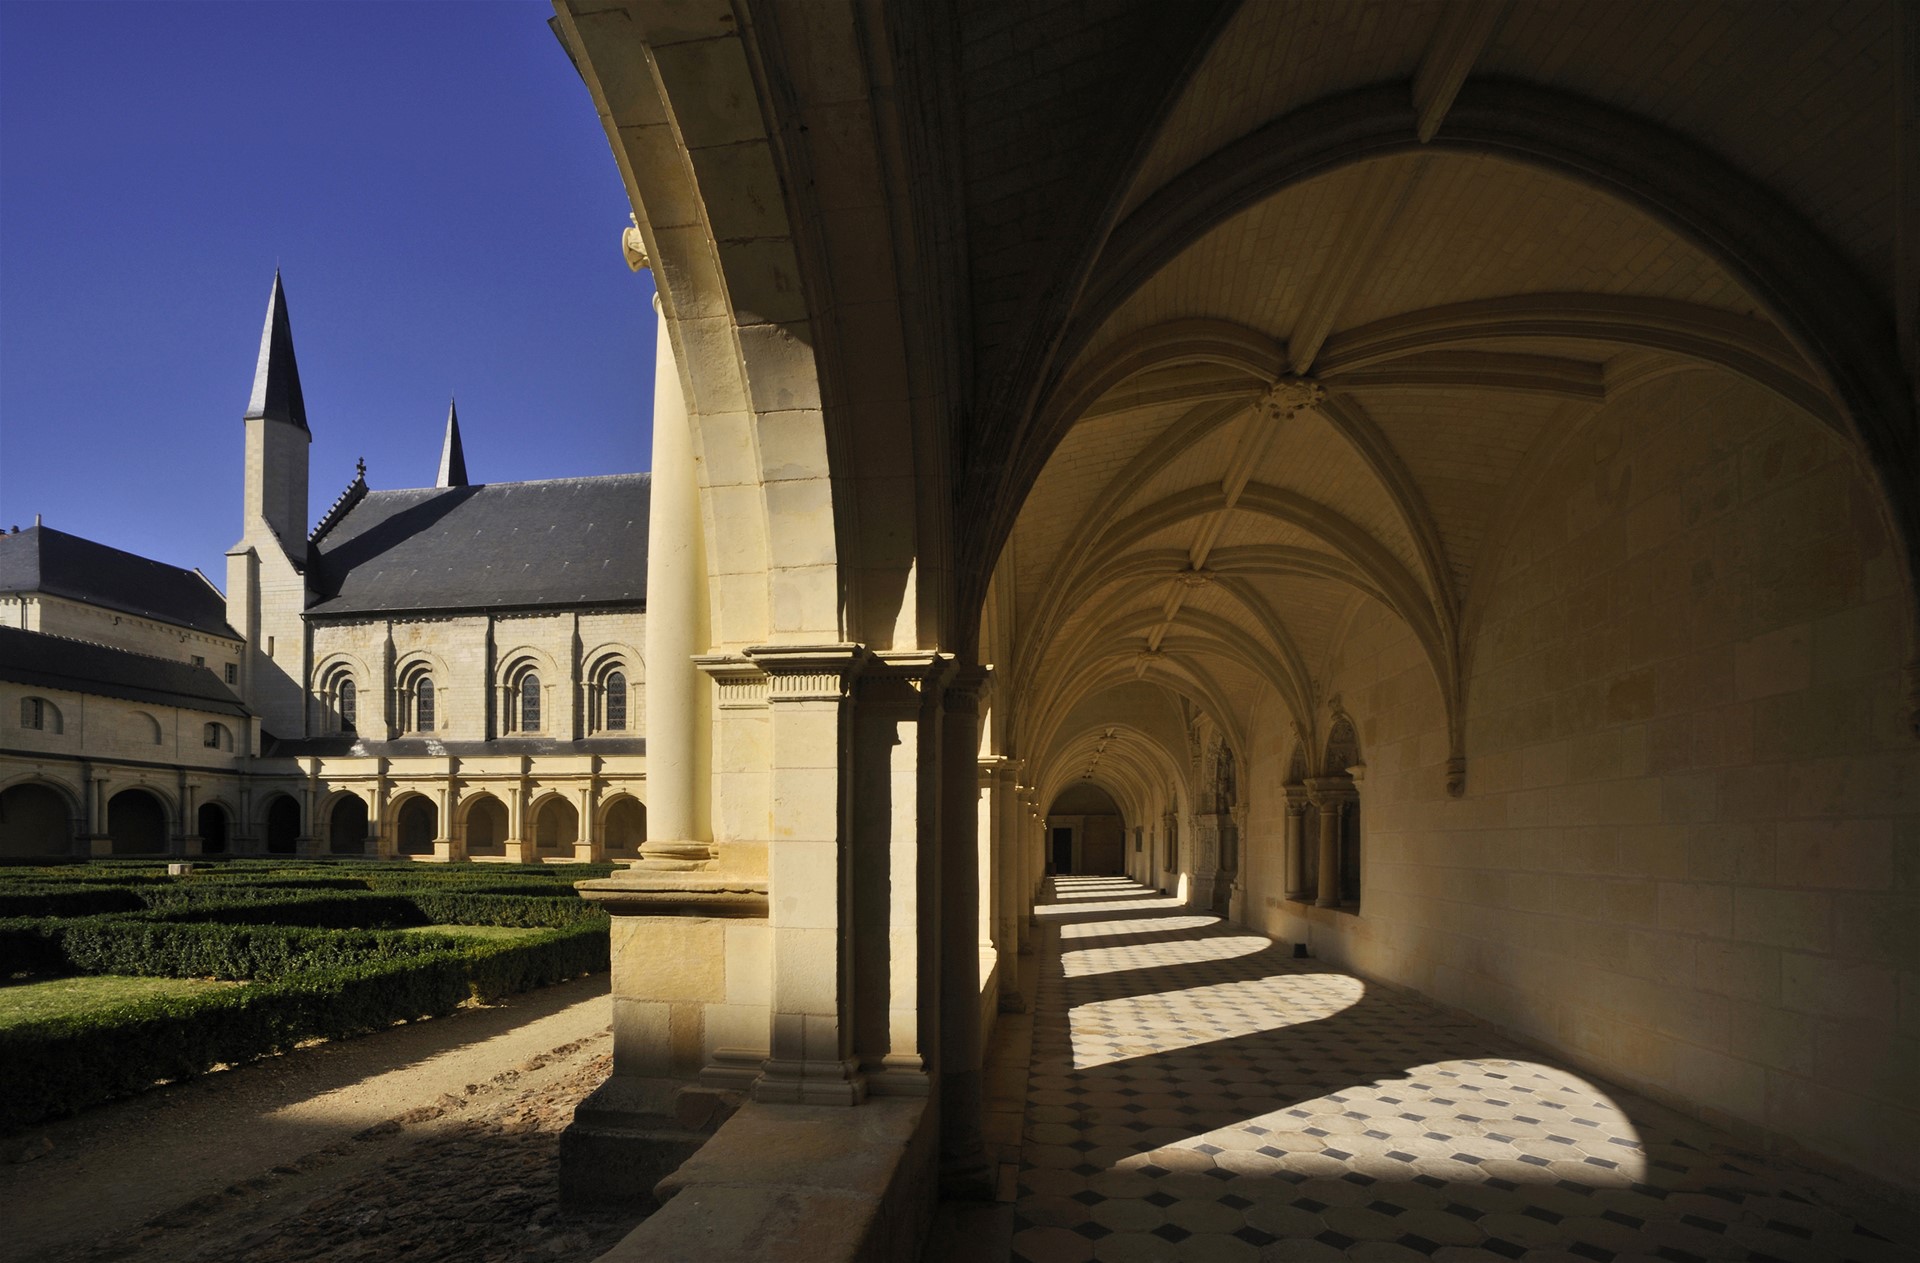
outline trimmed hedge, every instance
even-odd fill
[[[347,1037],[408,1020],[448,1013],[471,997],[487,1000],[608,968],[608,941],[600,927],[583,925],[510,942],[459,944],[441,935],[402,935],[424,948],[410,955],[359,961],[268,981],[177,997],[157,997],[109,1010],[0,1030],[0,1064],[7,1066],[7,1091],[0,1095],[0,1128],[15,1128],[149,1087],[157,1080],[183,1077],[288,1049],[307,1039]],[[150,931],[186,929],[148,924]]]
[[[382,862],[304,863],[233,861],[173,878],[149,861],[27,872],[0,882],[0,980],[9,975],[112,974],[243,980],[246,984],[147,1000],[0,1030],[0,1064],[6,1067],[6,1093],[0,1093],[0,1129],[17,1127],[172,1079],[287,1049],[305,1040],[346,1036],[451,1010],[472,997],[485,1001],[609,967],[608,916],[569,889],[570,881],[609,872],[612,865],[508,865],[471,869],[422,869]],[[402,930],[436,924],[504,926],[539,932],[506,940],[481,940]]]

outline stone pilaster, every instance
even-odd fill
[[[984,1096],[978,938],[979,871],[978,860],[977,761],[980,696],[987,684],[986,670],[978,667],[961,668],[944,692],[941,737],[940,937],[941,1109],[940,1170],[942,1185],[950,1196],[989,1196],[992,1188],[992,1171],[985,1146],[983,1124]]]
[[[767,702],[771,720],[772,830],[768,851],[772,944],[772,979],[769,1055],[753,1091],[756,1101],[855,1105],[865,1097],[865,1081],[858,1069],[853,1046],[853,923],[849,916],[851,867],[848,840],[849,799],[850,689],[868,654],[854,643],[804,646],[761,646],[746,650],[746,657],[768,677]]]

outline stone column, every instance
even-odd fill
[[[996,941],[1000,974],[999,1005],[1002,1012],[1022,1012],[1025,1008],[1019,959],[1026,939],[1027,901],[1024,897],[1024,861],[1016,785],[1018,761],[1001,758],[992,771],[991,808],[993,815],[993,877],[1000,905],[996,922]]]
[[[706,647],[700,642],[701,588],[705,562],[690,421],[663,312],[657,320],[645,640],[647,683],[644,699],[647,750],[648,836],[642,845],[637,867],[667,871],[696,869],[713,858],[698,778],[706,729],[702,707],[704,680],[692,659]]]
[[[940,941],[941,1112],[940,1169],[942,1186],[949,1196],[990,1197],[993,1174],[984,1142],[978,920],[979,888],[977,812],[977,759],[980,694],[986,683],[986,672],[977,666],[960,670],[945,692],[941,734]]]
[[[1305,785],[1286,785],[1283,790],[1285,797],[1285,832],[1284,836],[1285,892],[1289,899],[1304,899],[1304,819],[1309,807]]]
[[[1339,844],[1341,812],[1354,795],[1351,780],[1345,776],[1308,779],[1306,786],[1310,801],[1319,809],[1319,867],[1316,906],[1334,907],[1340,904]]]
[[[769,1054],[752,1094],[760,1102],[855,1105],[866,1097],[866,1085],[855,1060],[853,1044],[853,921],[844,912],[850,902],[849,811],[846,754],[851,743],[850,689],[865,662],[866,651],[856,644],[761,647],[748,650],[746,656],[768,676],[768,703],[771,721],[773,834],[768,850],[772,964]]]

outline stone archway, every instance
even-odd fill
[[[278,794],[268,802],[264,816],[264,836],[266,853],[277,855],[291,855],[296,853],[302,828],[299,804],[291,795]]]
[[[196,814],[197,832],[200,839],[200,850],[202,854],[225,854],[229,846],[230,819],[226,810],[221,804],[209,802],[201,805]]]
[[[579,814],[572,804],[556,793],[541,801],[534,810],[534,835],[536,855],[540,858],[570,858],[574,856],[579,833]]]
[[[56,856],[70,854],[74,848],[73,811],[64,796],[47,785],[27,781],[0,792],[0,857]]]
[[[606,811],[603,832],[606,851],[610,854],[629,855],[638,853],[647,836],[647,816],[645,804],[630,796],[622,796],[611,803]]]
[[[167,809],[161,799],[146,789],[130,788],[115,794],[108,802],[107,821],[112,853],[116,855],[163,854],[168,850],[170,832]]]
[[[432,800],[423,795],[416,794],[408,797],[400,804],[395,817],[395,836],[398,853],[404,855],[432,855],[438,831],[438,810]]]
[[[505,805],[493,795],[482,793],[470,799],[465,809],[465,826],[464,830],[465,852],[468,857],[503,857],[507,854],[506,841],[508,835],[509,821]]]
[[[369,812],[365,800],[354,794],[342,794],[332,805],[328,814],[327,832],[329,853],[337,855],[365,855],[369,832]]]

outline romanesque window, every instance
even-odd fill
[[[351,735],[357,733],[357,686],[348,668],[342,666],[331,669],[323,678],[321,689],[322,700],[330,729],[341,734]]]
[[[521,676],[514,691],[516,702],[515,730],[530,732],[539,731],[542,725],[541,708],[541,685],[537,673],[530,671]]]
[[[401,675],[398,703],[398,709],[403,727],[410,731],[423,733],[435,731],[437,721],[437,690],[428,668],[425,663],[416,663],[405,668]]]
[[[30,697],[22,699],[20,726],[24,729],[38,730],[58,734],[63,730],[62,718],[57,708],[44,698]]]
[[[607,675],[604,688],[604,727],[610,731],[624,731],[627,727],[627,682],[624,673],[616,670]]]

